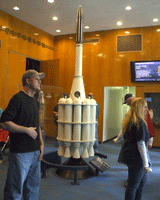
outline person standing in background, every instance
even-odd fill
[[[151,121],[150,119],[151,123],[154,115],[153,112],[153,110],[151,108],[151,103],[148,101],[147,100],[149,114]],[[149,149],[152,148],[153,141],[153,137],[151,137],[149,141],[148,146]],[[152,124],[149,125],[152,126]],[[147,122],[147,119],[146,120]],[[149,123],[149,122],[148,121],[148,123]]]
[[[151,121],[153,119],[154,115],[153,110],[151,108],[151,102],[147,101],[148,106],[148,110],[150,115]]]
[[[41,80],[46,75],[43,73],[39,73],[34,70],[28,70],[22,75],[23,90],[14,95],[11,99],[7,107],[2,114],[1,119],[0,128],[9,131],[9,134],[11,142],[11,148],[10,146],[11,156],[7,176],[4,192],[4,200],[11,200],[15,199],[17,200],[21,200],[23,194],[23,199],[32,200],[38,200],[39,189],[40,181],[40,162],[42,158],[44,146],[41,131],[39,124],[39,107],[37,99],[34,96],[36,92],[40,91]]]
[[[3,154],[2,155],[1,146],[0,149],[0,164],[2,164],[4,160],[4,158],[5,158]],[[0,117],[1,119],[2,112],[3,112],[1,108],[0,109]]]
[[[125,95],[123,104],[126,104],[131,107],[131,104],[132,102],[135,98],[135,96],[129,93]],[[113,139],[113,142],[116,143],[120,142],[123,138],[123,132],[121,131],[116,138]]]

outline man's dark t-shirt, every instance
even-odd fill
[[[1,118],[1,122],[4,122],[11,121],[18,125],[20,125],[26,127],[36,127],[36,130],[38,134],[37,138],[35,140],[25,133],[14,133],[10,132],[9,134],[11,142],[11,149],[10,147],[11,152],[20,153],[30,152],[38,150],[40,150],[39,130],[39,109],[38,102],[35,97],[31,97],[26,94],[22,91],[20,91],[20,92],[14,95],[11,99],[7,107],[2,114]]]

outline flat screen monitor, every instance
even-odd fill
[[[131,81],[134,82],[159,82],[160,80],[160,60],[156,61],[135,61],[130,63],[131,69]]]

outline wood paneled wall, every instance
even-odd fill
[[[21,55],[9,52],[8,55],[8,62],[6,72],[7,77],[6,75],[5,91],[6,89],[5,98],[5,106],[7,106],[9,102],[13,95],[17,93],[20,89],[19,86],[22,85],[22,78],[21,78],[23,74],[26,70],[26,57],[25,57]],[[13,70],[14,68],[14,72],[13,74]],[[19,73],[16,73],[17,72]]]
[[[125,33],[126,29],[113,30],[88,33],[84,33],[84,39],[91,38],[96,38],[95,34],[100,34],[99,38],[100,42],[96,44],[83,44],[83,72],[86,95],[90,92],[94,93],[95,100],[99,103],[100,107],[99,125],[98,130],[99,136],[99,140],[102,141],[103,121],[103,112],[104,90],[104,86],[136,86],[136,95],[144,97],[144,92],[160,92],[160,83],[132,83],[130,73],[130,61],[149,60],[160,60],[160,32],[156,31],[160,26],[154,26],[152,27],[147,27],[127,29],[131,34],[142,34],[143,39],[142,44],[144,49],[140,52],[136,52],[116,53],[116,46],[117,36],[122,35],[126,35]],[[72,83],[75,70],[75,35],[67,35],[63,36],[56,36],[54,46],[55,44],[55,59],[60,59],[59,65],[60,75],[59,79],[60,87],[64,87],[64,92],[70,93]],[[69,40],[69,36],[73,36],[73,40]]]
[[[6,85],[6,80],[9,80],[11,75],[12,76],[18,78],[21,83],[21,78],[20,70],[18,70],[11,66],[9,74],[7,74],[8,58],[8,52],[10,51],[21,55],[25,57],[27,56],[28,57],[39,60],[53,60],[54,54],[54,50],[51,50],[47,48],[43,48],[43,47],[23,39],[16,36],[8,33],[8,34],[4,31],[1,30],[0,33],[1,46],[0,49],[0,106],[4,111],[5,107],[5,93],[7,88],[5,87]],[[54,47],[54,37],[51,35],[16,18],[0,10],[0,26],[6,26],[8,29],[17,33],[21,33],[21,35],[26,35],[26,37],[29,37],[47,45],[47,46]],[[39,33],[39,35],[35,37],[34,33]],[[16,56],[15,58],[15,63],[16,61]]]

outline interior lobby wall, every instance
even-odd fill
[[[157,29],[160,29],[160,26],[154,26],[150,27],[146,27],[126,29],[121,29],[105,31],[92,32],[84,33],[84,39],[98,38],[94,34],[99,34],[99,43],[83,44],[83,72],[86,95],[90,92],[94,93],[95,100],[99,103],[100,107],[99,125],[98,129],[99,135],[99,140],[102,141],[103,117],[103,111],[104,89],[105,86],[136,86],[136,95],[143,97],[145,92],[156,92],[160,93],[159,83],[135,83],[131,82],[130,69],[130,61],[151,60],[160,60],[160,32],[157,32]],[[75,35],[67,35],[55,37],[12,16],[0,11],[0,26],[6,26],[10,30],[33,39],[54,48],[53,50],[41,46],[43,45],[38,45],[25,39],[19,38],[13,34],[8,33],[0,28],[0,38],[1,42],[0,49],[0,106],[3,110],[5,108],[4,99],[5,88],[7,72],[8,58],[8,52],[10,51],[35,59],[44,61],[49,60],[58,59],[59,76],[58,80],[59,84],[54,84],[63,88],[64,92],[70,93],[72,83],[75,70]],[[142,51],[134,52],[117,53],[117,36],[126,36],[125,31],[128,30],[130,35],[138,34],[142,34]],[[11,74],[12,76],[19,71],[12,68]],[[38,36],[33,35],[38,32]],[[69,36],[74,38],[69,40]],[[22,79],[20,75],[18,79]],[[47,80],[44,81],[47,85]],[[43,69],[45,70],[49,71],[49,69]]]
[[[25,56],[23,57],[28,57],[39,60],[53,60],[54,56],[54,36],[51,35],[43,31],[24,22],[0,10],[0,38],[1,42],[0,49],[0,64],[1,62],[0,71],[0,106],[3,110],[5,107],[5,100],[6,80],[10,79],[9,75],[14,76],[19,79],[20,83],[21,81],[21,73],[24,69],[15,70],[14,66],[16,62],[17,56],[15,58],[13,67],[10,67],[10,71],[9,74],[7,73],[8,61],[8,54],[9,52],[13,52],[18,55]],[[23,38],[17,36],[17,33],[20,33]],[[35,36],[34,33],[39,33],[39,35]],[[37,44],[36,42],[38,41],[41,43]],[[48,47],[52,47],[52,49],[46,48]],[[3,27],[4,26],[8,29],[4,29]],[[45,47],[42,46],[42,42],[44,46],[45,44]],[[30,37],[33,40],[31,42]],[[26,66],[22,66],[23,69]],[[35,43],[33,42],[32,42],[34,39]]]
[[[82,75],[84,76],[84,80],[86,95],[90,92],[94,93],[95,100],[100,104],[99,127],[98,125],[99,140],[102,141],[103,117],[104,86],[136,86],[136,95],[139,96],[144,97],[144,93],[149,91],[156,92],[160,92],[160,83],[135,83],[131,82],[130,67],[130,61],[160,60],[160,32],[156,31],[160,28],[160,26],[153,26],[151,27],[146,27],[126,29],[119,29],[115,30],[103,31],[84,33],[84,39],[90,39],[97,38],[95,34],[99,34],[99,43],[85,44],[83,46],[83,66]],[[60,87],[64,87],[64,92],[70,93],[72,83],[75,72],[75,34],[73,35],[56,36],[54,46],[55,44],[55,59],[59,59],[59,79]],[[142,51],[136,52],[127,52],[117,53],[117,36],[126,36],[125,31],[129,31],[131,35],[138,34],[142,34]],[[72,37],[74,39],[68,39]]]

